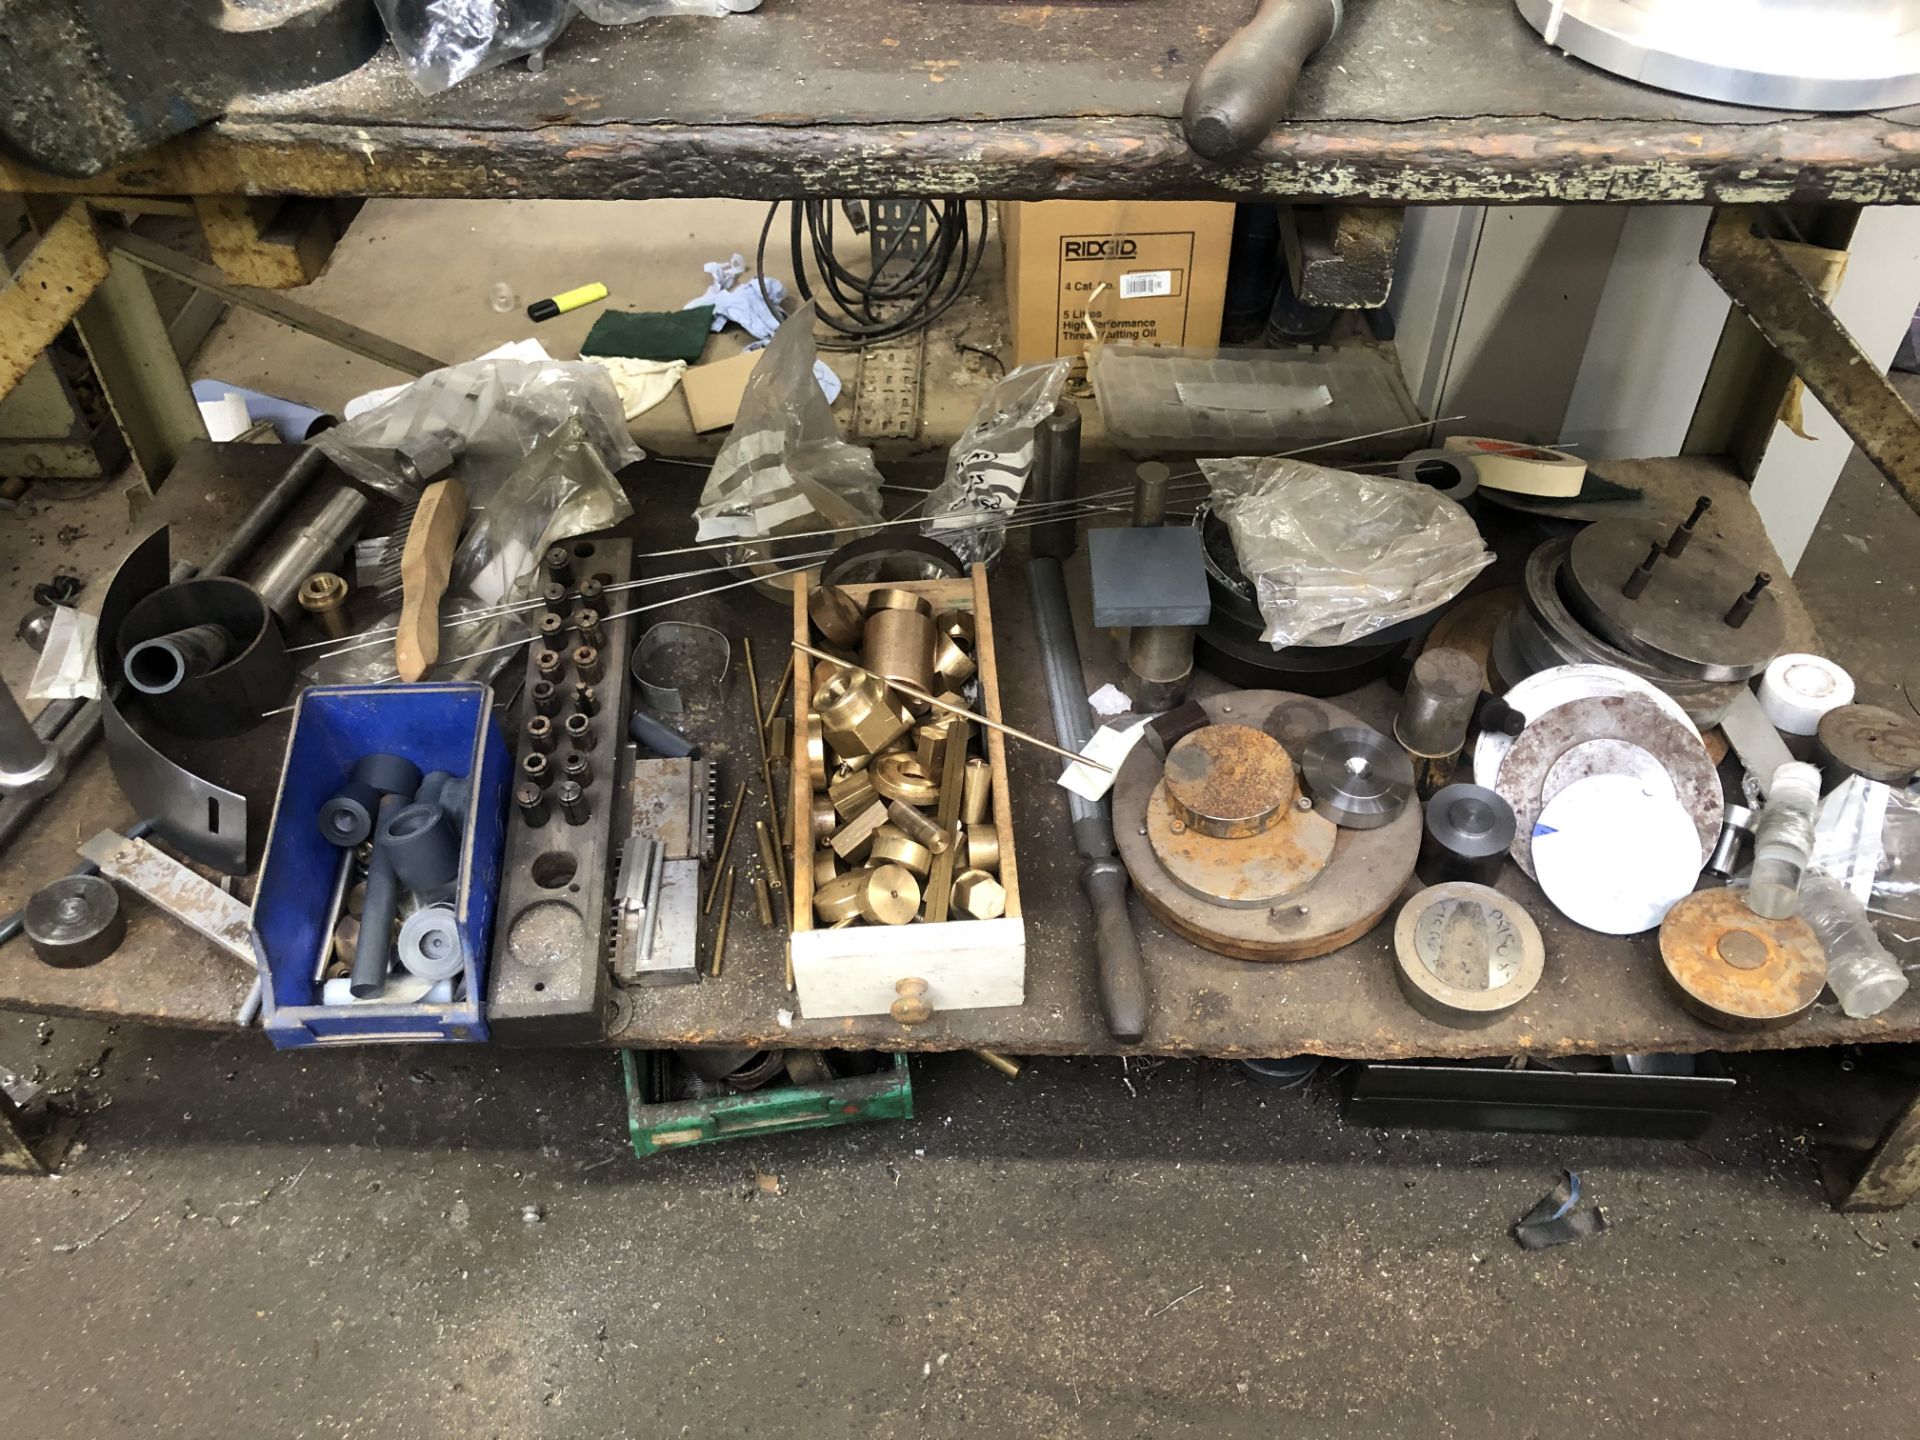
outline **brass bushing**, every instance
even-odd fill
[[[922,767],[929,775],[939,776],[944,772],[947,741],[953,727],[953,717],[942,714],[921,723],[914,728],[915,751]]]
[[[791,725],[787,716],[776,716],[766,730],[766,741],[769,760],[774,764],[783,765],[790,759]]]
[[[971,869],[996,873],[1000,867],[1000,848],[997,828],[989,822],[969,827],[965,830],[966,848],[966,866]]]
[[[861,913],[860,901],[869,872],[863,868],[834,877],[816,888],[813,903],[815,917],[824,924],[832,925],[851,918],[858,918]]]
[[[917,756],[903,752],[877,757],[870,768],[873,787],[883,799],[902,801],[910,806],[927,807],[938,803],[938,784],[921,766]]]
[[[571,653],[571,662],[574,670],[580,679],[590,683],[598,682],[601,678],[603,670],[600,652],[595,646],[583,644],[575,647]]]
[[[834,676],[847,671],[847,665],[843,662],[832,659],[820,659],[815,662],[811,674],[811,690],[817,708],[820,692]]]
[[[1004,887],[992,876],[979,869],[966,869],[954,878],[952,896],[952,908],[974,919],[984,920],[1002,917],[1005,912],[1007,896]]]
[[[887,821],[886,807],[877,801],[866,810],[848,820],[830,837],[829,845],[842,860],[852,863],[862,859],[868,852],[873,836]]]
[[[899,865],[922,879],[930,872],[932,858],[928,849],[912,839],[897,826],[889,823],[874,831],[868,857],[872,863]]]
[[[840,817],[829,797],[816,794],[812,800],[810,808],[810,832],[815,841],[824,841],[838,827]]]
[[[933,855],[944,854],[952,842],[951,838],[933,819],[922,811],[896,800],[889,804],[889,821],[910,839],[924,847]]]
[[[935,616],[936,628],[941,635],[953,641],[966,651],[971,652],[976,648],[976,621],[972,611],[948,610]]]
[[[933,613],[931,603],[923,597],[907,590],[893,587],[881,587],[870,592],[867,602],[868,617],[885,610],[909,611],[924,614],[930,621]]]
[[[859,771],[836,777],[828,786],[828,795],[831,806],[842,820],[850,819],[871,807],[879,798],[866,771]]]
[[[822,847],[815,850],[813,854],[813,881],[816,891],[834,879],[840,872],[840,858],[829,848]]]
[[[308,576],[299,589],[297,596],[301,608],[316,619],[328,637],[335,640],[343,639],[347,632],[345,606],[348,594],[347,582],[339,575],[326,572],[317,572]]]
[[[949,637],[936,634],[932,656],[932,668],[936,682],[932,688],[939,692],[958,692],[975,673],[976,665],[974,658],[963,650]]]
[[[924,691],[930,691],[933,685],[935,632],[931,616],[923,611],[887,608],[874,611],[866,620],[862,652],[864,667],[890,680],[898,680]]]
[[[825,683],[817,696],[816,707],[821,719],[825,743],[841,758],[873,754],[910,728],[911,714],[889,695],[883,683],[872,676],[844,670]]]
[[[918,912],[921,896],[919,883],[912,874],[898,865],[882,864],[866,872],[865,881],[859,892],[859,911],[869,923],[884,925],[901,925],[910,922]]]
[[[990,819],[992,812],[992,782],[991,769],[985,760],[971,756],[966,763],[964,774],[960,818],[970,827]]]
[[[811,786],[816,791],[826,788],[829,778],[823,725],[818,714],[808,714],[806,721],[806,755]]]
[[[830,645],[851,649],[859,644],[863,633],[864,616],[859,604],[838,587],[827,586],[816,588],[808,597],[808,612],[815,629]]]

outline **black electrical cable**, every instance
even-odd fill
[[[796,292],[803,302],[816,302],[817,318],[831,333],[819,339],[820,348],[848,351],[920,331],[946,312],[971,285],[985,251],[988,225],[986,202],[952,198],[921,200],[869,274],[858,274],[834,255],[836,201],[774,202],[763,225],[756,253],[757,281],[770,308],[774,308],[765,290],[767,243],[782,202],[791,205],[790,257]],[[924,250],[897,275],[888,275],[888,267],[909,234],[924,223],[931,229]],[[809,264],[819,277],[820,294],[809,279]],[[967,207],[979,206],[977,223]]]

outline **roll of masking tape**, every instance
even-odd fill
[[[1831,710],[1853,703],[1856,686],[1851,676],[1831,660],[1817,655],[1797,652],[1779,655],[1765,668],[1759,688],[1760,706],[1775,728],[1788,735],[1809,736],[1816,734],[1821,717]]]
[[[1448,436],[1442,444],[1446,451],[1471,455],[1476,465],[1480,487],[1546,498],[1571,498],[1580,494],[1587,468],[1586,462],[1562,451],[1483,436]]]

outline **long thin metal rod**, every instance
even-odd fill
[[[715,897],[721,887],[721,868],[727,864],[747,789],[747,781],[740,781],[732,804],[722,846],[715,864],[714,876],[702,908],[703,915],[711,912]]]
[[[760,698],[751,639],[743,636],[741,644],[749,687],[750,706],[754,719],[754,732],[763,778],[769,818],[773,821],[777,852],[784,853],[787,848],[784,838],[786,828],[773,778],[764,725],[761,720]]]
[[[792,648],[815,658],[831,661],[840,668],[869,676],[914,698],[930,704],[942,710],[1096,770],[1111,773],[1111,768],[1092,759],[1061,748],[1026,732],[940,699],[907,682],[889,678],[798,641],[792,641]]]

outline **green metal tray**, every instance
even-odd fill
[[[870,1075],[845,1078],[816,1086],[794,1086],[742,1094],[656,1104],[648,1097],[642,1064],[644,1053],[625,1049],[620,1056],[626,1095],[631,1142],[635,1155],[643,1158],[667,1149],[710,1143],[752,1134],[769,1134],[879,1120],[912,1118],[913,1104],[908,1056],[896,1052],[892,1066]]]

